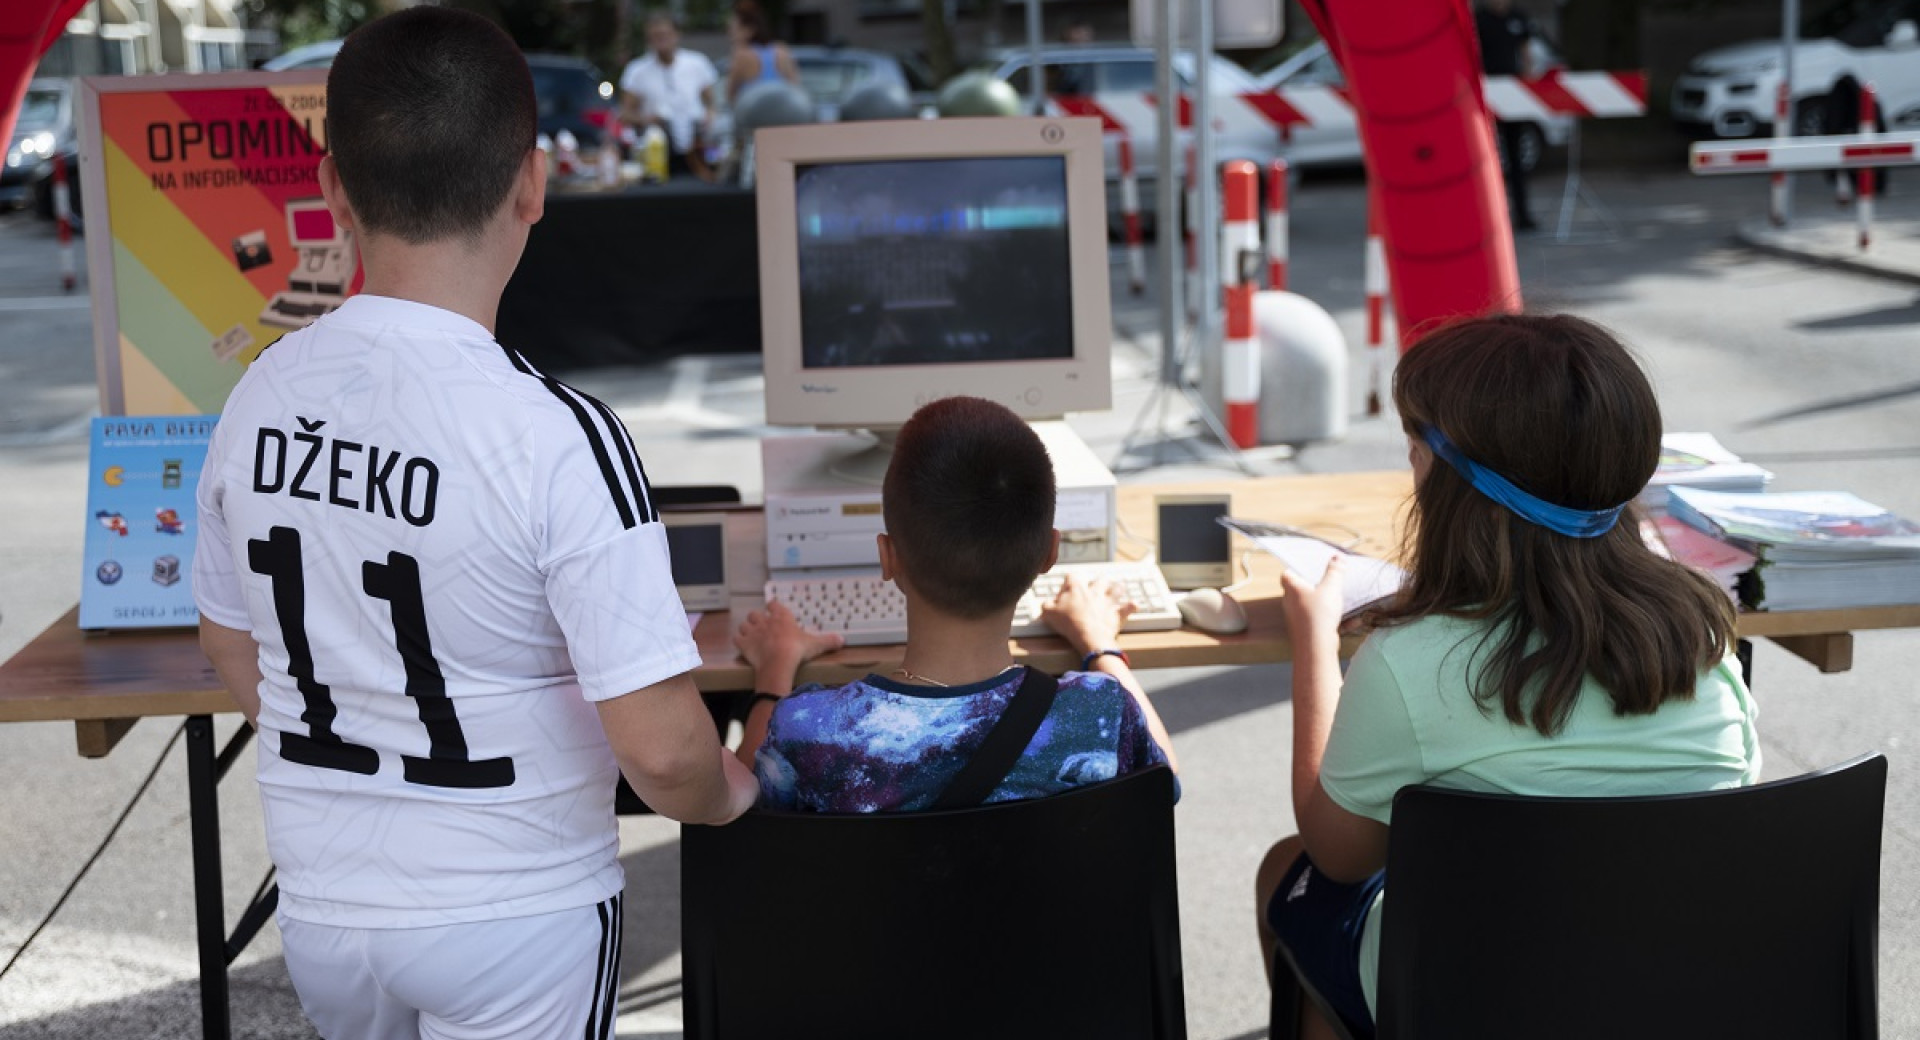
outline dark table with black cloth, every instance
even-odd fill
[[[497,339],[544,369],[560,371],[605,366],[649,363],[685,353],[759,352],[761,339],[755,200],[753,191],[686,181],[603,193],[549,194],[543,219],[532,227],[524,255],[500,302]]]

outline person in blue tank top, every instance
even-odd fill
[[[732,44],[727,81],[727,97],[730,104],[740,91],[755,83],[782,80],[798,85],[800,81],[797,66],[786,45],[773,41],[766,15],[756,0],[735,0],[728,23],[728,34]]]

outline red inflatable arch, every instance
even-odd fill
[[[62,32],[67,22],[83,5],[86,0],[8,0],[0,6],[0,141],[10,141],[15,120],[28,83],[40,58]]]
[[[1302,0],[1343,70],[1358,112],[1370,179],[1382,209],[1391,283],[1404,347],[1426,330],[1453,318],[1519,309],[1521,303],[1517,270],[1501,180],[1481,91],[1478,45],[1466,0]],[[85,0],[8,0],[0,6],[0,140],[9,140],[17,109],[37,62]]]
[[[1358,114],[1370,184],[1381,211],[1392,292],[1405,350],[1426,331],[1453,319],[1521,309],[1521,294],[1503,184],[1482,93],[1478,42],[1467,0],[1302,0],[1342,70]]]

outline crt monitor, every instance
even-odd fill
[[[288,224],[290,244],[296,247],[319,247],[345,245],[346,235],[335,223],[322,198],[305,198],[288,201],[285,208]]]
[[[760,274],[767,420],[776,425],[884,429],[901,425],[921,403],[944,396],[971,395],[999,401],[1030,420],[1111,407],[1109,289],[1101,128],[1097,119],[1005,117],[861,122],[762,129],[755,138]]]

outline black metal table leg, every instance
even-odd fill
[[[231,1040],[227,951],[217,791],[218,775],[212,717],[202,715],[189,717],[186,722],[186,747],[191,825],[195,910],[204,1036],[207,1040]]]

